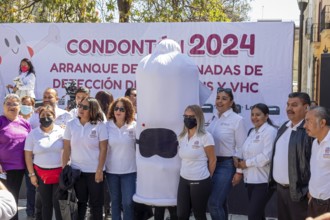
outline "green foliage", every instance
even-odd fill
[[[0,22],[96,22],[111,22],[118,16],[120,22],[192,22],[197,21],[218,22],[220,21],[225,22],[232,21],[236,22],[248,20],[248,13],[250,9],[249,3],[253,0],[0,0]]]
[[[132,15],[131,20],[137,22],[181,22],[204,21],[229,21],[229,20],[223,10],[221,3],[217,0],[143,0],[141,1],[137,1],[132,10]]]
[[[221,0],[224,10],[224,12],[228,17],[231,21],[235,22],[239,22],[248,20],[248,12],[252,9],[249,3],[253,0]]]
[[[247,15],[250,9],[249,3],[253,0],[133,0],[108,0],[107,7],[108,5],[108,11],[110,15],[108,16],[109,20],[114,19],[115,11],[118,9],[120,17],[120,22],[175,22],[183,22],[206,21],[211,22],[220,21],[224,22],[233,21],[244,21],[249,19]],[[125,6],[126,11],[122,10],[123,6]]]
[[[98,16],[98,12],[96,10],[96,2],[93,0],[0,0],[0,22],[67,22],[97,22],[100,20]]]

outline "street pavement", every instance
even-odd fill
[[[25,208],[26,210],[25,204],[26,206],[26,200],[24,199],[20,199],[18,203],[19,207],[18,210],[19,208],[18,214],[19,212],[19,220],[28,220],[27,216],[26,215]],[[229,220],[248,220],[247,216],[241,215],[230,215],[228,219]],[[267,220],[277,220],[274,218],[267,218]],[[212,220],[211,219],[208,213],[207,219],[208,217],[208,220]],[[190,220],[194,220],[193,216],[192,218],[191,216]],[[55,217],[53,217],[53,220],[55,220]],[[152,220],[153,220],[153,218],[149,219]]]

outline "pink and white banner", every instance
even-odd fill
[[[231,88],[235,96],[235,102],[240,105],[241,113],[249,125],[250,108],[254,103],[263,102],[270,106],[272,113],[271,117],[275,122],[279,123],[286,119],[285,108],[288,93],[292,90],[294,23],[290,22],[264,22],[260,23],[145,23],[115,24],[0,24],[0,62],[1,98],[6,94],[5,84],[12,84],[12,80],[18,75],[19,63],[22,58],[30,58],[35,66],[37,79],[36,92],[37,99],[41,99],[43,90],[48,87],[56,88],[62,97],[65,93],[64,85],[69,81],[76,79],[78,86],[85,86],[91,89],[93,95],[100,90],[108,90],[116,97],[122,96],[128,87],[136,86],[135,75],[138,63],[144,57],[153,52],[156,45],[161,39],[168,38],[175,40],[181,45],[182,52],[193,58],[200,71],[200,80],[213,92],[205,107],[205,111],[212,112],[217,87]],[[207,121],[213,113],[206,113]],[[167,98],[160,96],[160,101]],[[172,89],[170,84],[167,89]]]

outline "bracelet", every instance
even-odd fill
[[[240,173],[236,172],[236,174],[243,175],[243,173]]]
[[[31,177],[37,175],[34,173],[29,173],[28,176]]]

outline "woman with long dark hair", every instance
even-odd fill
[[[236,185],[241,181],[242,175],[241,170],[236,170],[233,162],[239,160],[236,158],[241,158],[241,148],[245,140],[247,135],[242,116],[237,114],[237,110],[232,90],[229,88],[223,88],[219,87],[217,90],[217,94],[215,103],[218,113],[215,118],[208,127],[208,131],[212,134],[215,142],[215,150],[217,158],[217,162],[212,181],[213,185],[212,192],[209,199],[208,206],[212,219],[228,219],[227,204],[226,200],[232,186]]]
[[[273,124],[269,117],[269,110],[268,106],[262,103],[257,103],[251,109],[251,120],[254,126],[254,127],[250,132],[242,148],[242,153],[243,159],[238,162],[237,168],[243,169],[244,179],[247,188],[249,201],[248,216],[248,220],[261,220],[265,219],[264,211],[267,203],[270,198],[271,194],[268,189],[268,183],[270,168],[270,162],[273,148],[273,144],[277,133],[277,129]]]
[[[106,126],[104,122],[103,113],[97,100],[91,97],[87,97],[78,104],[78,117],[68,122],[64,134],[64,150],[62,160],[62,167],[66,166],[70,159],[72,168],[81,170],[81,174],[79,179],[74,186],[78,200],[78,219],[81,220],[85,219],[88,202],[93,220],[102,220],[102,209],[104,200],[103,195],[104,166],[107,153],[108,135]]]
[[[21,60],[19,68],[19,76],[14,79],[15,85],[16,86],[11,85],[7,85],[7,88],[10,88],[21,98],[25,96],[29,96],[33,98],[35,98],[35,93],[34,93],[36,77],[34,67],[32,63],[29,59],[25,58]]]

